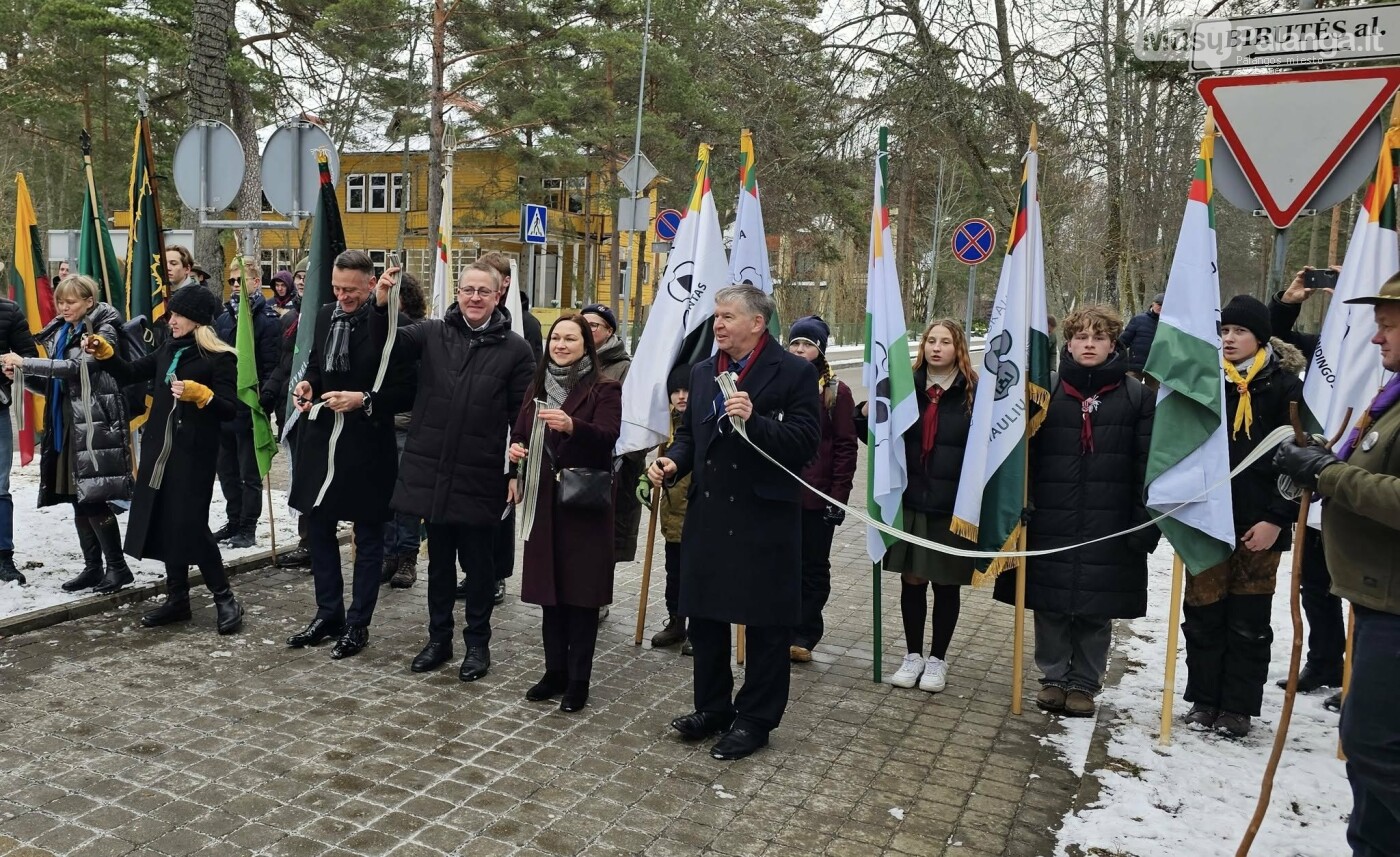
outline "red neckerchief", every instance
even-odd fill
[[[946,391],[940,386],[934,385],[926,390],[929,404],[921,418],[922,435],[921,440],[921,463],[926,463],[928,456],[934,448],[939,417],[939,405],[941,397]]]
[[[1068,395],[1080,402],[1082,419],[1080,436],[1081,454],[1088,454],[1094,452],[1092,414],[1098,409],[1103,395],[1120,386],[1122,381],[1117,381],[1102,388],[1092,395],[1087,397],[1062,377],[1060,381],[1062,387]]]
[[[741,384],[746,376],[753,368],[759,355],[771,336],[765,331],[759,341],[748,355],[747,361],[736,379],[736,385]],[[717,357],[716,364],[717,376],[727,371],[733,362],[726,352],[720,351]]]

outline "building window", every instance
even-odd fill
[[[282,270],[292,270],[294,266],[294,251],[290,249],[281,248],[277,249],[260,249],[259,265],[261,282],[264,287],[271,287],[272,278],[275,273]]]
[[[346,176],[346,210],[350,212],[360,212],[365,211],[365,174],[351,174]]]
[[[369,174],[368,179],[368,202],[366,210],[373,212],[382,212],[388,210],[388,174]]]
[[[406,180],[407,176],[403,173],[393,173],[391,179],[390,211],[397,211],[407,210],[409,206],[409,186]]]
[[[584,201],[587,182],[586,177],[574,177],[566,180],[567,205],[566,212],[573,214],[583,213],[584,208]]]
[[[387,265],[388,251],[371,249],[366,251],[369,256],[374,267],[374,275],[376,279],[381,276]]]

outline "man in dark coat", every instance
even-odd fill
[[[315,337],[304,377],[294,388],[298,414],[292,432],[293,461],[290,505],[305,515],[318,610],[308,627],[287,640],[294,649],[338,636],[331,658],[338,659],[355,655],[368,644],[368,629],[377,600],[383,559],[384,525],[391,517],[388,500],[398,472],[393,416],[409,406],[415,369],[411,362],[391,360],[381,387],[374,389],[384,352],[384,325],[377,330],[370,321],[374,266],[365,252],[349,249],[335,258],[331,284],[336,301],[314,311]],[[356,548],[351,606],[347,614],[342,600],[343,584],[336,527],[339,521],[352,521]]]
[[[425,520],[429,553],[428,582],[429,642],[410,664],[414,673],[432,670],[453,656],[453,608],[459,555],[467,576],[463,638],[467,651],[458,674],[462,681],[475,681],[489,672],[491,623],[496,581],[495,552],[498,527],[508,511],[508,479],[505,468],[508,433],[523,403],[535,363],[529,344],[510,330],[508,317],[496,308],[500,276],[493,267],[478,260],[461,272],[454,305],[443,319],[428,319],[398,331],[394,347],[395,359],[420,360],[417,390],[392,501],[393,509]],[[388,273],[375,296],[380,307],[388,300]],[[373,324],[382,325],[386,313],[376,308]]]
[[[688,632],[693,649],[695,712],[674,719],[671,726],[690,741],[725,732],[710,755],[721,760],[742,759],[767,744],[769,733],[778,726],[787,702],[789,683],[789,645],[801,611],[801,496],[799,483],[766,459],[739,435],[735,423],[742,419],[751,442],[794,473],[815,455],[820,439],[820,407],[816,370],[810,362],[787,352],[766,332],[775,312],[772,298],[753,286],[730,286],[716,292],[714,329],[718,355],[698,363],[691,372],[691,399],[667,455],[657,458],[648,472],[654,484],[692,474],[689,502],[683,533],[679,612],[689,620]],[[734,697],[730,657],[730,624],[748,625],[744,684]],[[735,376],[738,392],[726,399],[720,391],[716,375],[727,372]]]
[[[1331,592],[1331,584],[1321,530],[1310,526],[1304,535],[1304,547],[1301,571],[1301,604],[1307,620],[1308,631],[1306,660],[1297,680],[1297,692],[1308,693],[1322,687],[1341,687],[1346,634],[1342,600]],[[1313,289],[1305,286],[1305,275],[1309,268],[1298,271],[1290,286],[1272,296],[1268,306],[1273,335],[1298,349],[1309,361],[1308,371],[1312,371],[1311,355],[1316,351],[1320,336],[1294,330],[1304,302],[1320,291],[1330,293],[1331,289]],[[1287,687],[1287,677],[1278,680],[1278,687]],[[1340,693],[1334,696],[1339,706]]]
[[[1132,377],[1145,382],[1155,389],[1157,382],[1144,378],[1143,371],[1159,324],[1164,292],[1154,296],[1153,301],[1147,310],[1133,317],[1117,338],[1119,343],[1126,351],[1127,368]]]
[[[18,407],[23,407],[23,390],[12,390],[12,382],[7,378],[0,380],[0,485],[0,583],[15,581],[21,584],[26,582],[25,576],[16,567],[13,560],[13,502],[10,490],[10,470],[13,458],[13,435],[10,415],[12,402],[19,402]],[[38,357],[38,352],[24,312],[16,302],[0,298],[0,353],[16,353],[24,357]]]
[[[1065,347],[1044,422],[1029,444],[1030,515],[1027,536],[1029,550],[1063,547],[1131,528],[1147,520],[1144,487],[1155,403],[1141,383],[1127,374],[1126,355],[1114,346],[1122,327],[1121,317],[1110,306],[1085,306],[1064,320]],[[1034,611],[1036,663],[1043,675],[1036,705],[1046,710],[1087,717],[1095,713],[1094,697],[1101,688],[1110,649],[1113,619],[1142,617],[1147,606],[1147,557],[1160,536],[1154,526],[1134,534],[1031,560],[1026,573],[1026,607]],[[995,598],[1014,604],[1014,573],[997,577]]]
[[[1301,487],[1324,495],[1322,527],[1335,594],[1353,602],[1356,617],[1352,676],[1341,718],[1340,735],[1354,801],[1346,835],[1354,857],[1378,857],[1400,853],[1400,724],[1400,699],[1400,566],[1396,549],[1400,537],[1400,410],[1400,375],[1393,374],[1335,453],[1324,447],[1284,441],[1273,461]],[[1376,331],[1370,342],[1379,346],[1383,368],[1390,373],[1400,372],[1400,275],[1383,284],[1378,295],[1347,301],[1374,305]],[[1352,336],[1366,334],[1353,328]]]
[[[251,409],[240,401],[235,418],[221,424],[217,472],[226,503],[227,523],[214,533],[214,538],[233,549],[254,546],[256,526],[261,515],[263,485],[256,458]],[[281,320],[275,309],[267,303],[262,293],[258,268],[250,262],[243,264],[236,257],[229,266],[229,281],[235,293],[213,325],[221,340],[237,349],[237,313],[240,303],[239,294],[245,269],[248,277],[249,308],[252,318],[255,361],[260,381],[269,378],[278,365],[281,345]]]

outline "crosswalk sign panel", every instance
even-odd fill
[[[521,221],[522,229],[522,242],[542,245],[547,243],[548,227],[548,209],[543,205],[527,204],[522,207]]]

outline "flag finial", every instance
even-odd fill
[[[1030,128],[1028,148],[1032,151],[1038,151],[1038,128],[1037,124],[1033,122]]]

